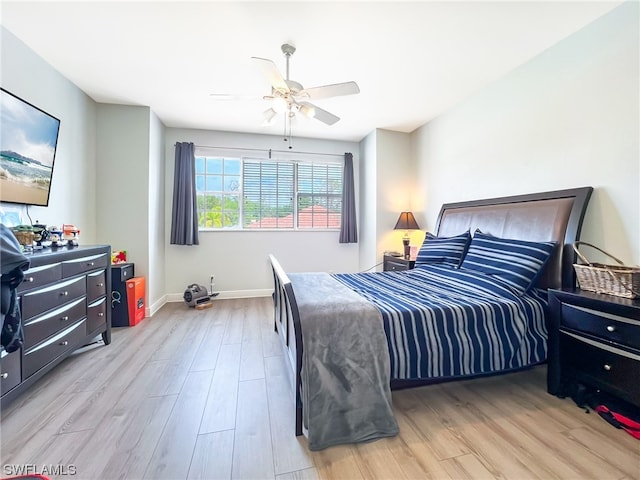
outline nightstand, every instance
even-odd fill
[[[415,264],[414,260],[405,259],[402,257],[398,257],[390,255],[385,254],[383,257],[383,271],[401,271],[413,269]]]
[[[548,338],[548,370],[547,387],[550,394],[561,396],[566,396],[572,383],[579,382],[602,390],[617,396],[635,405],[640,407],[640,300],[635,300],[583,291],[576,290],[549,290],[550,316]]]

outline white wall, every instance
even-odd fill
[[[640,188],[639,18],[639,3],[629,1],[563,41],[443,115],[414,132],[413,139],[418,168],[419,186],[416,193],[426,212],[426,229],[433,228],[441,203],[592,185],[595,189],[585,218],[582,239],[600,246],[630,264],[640,264]]]
[[[359,230],[358,234],[359,246],[359,270],[369,269],[378,263],[377,256],[377,193],[376,187],[377,183],[376,140],[378,134],[374,130],[360,142],[359,199]]]
[[[165,288],[165,197],[167,193],[165,189],[165,140],[164,135],[165,127],[154,113],[150,111],[148,186],[148,208],[147,229],[149,233],[148,244],[148,268],[149,272],[147,280],[148,300],[147,305],[149,309],[148,313],[153,314],[164,303],[166,295]]]
[[[127,261],[135,263],[135,275],[149,279],[149,216],[148,209],[150,177],[149,172],[149,135],[150,109],[146,107],[99,104],[97,120],[98,137],[97,146],[98,170],[98,235],[103,242],[111,245],[113,250],[127,250]]]
[[[376,133],[377,195],[377,214],[378,222],[376,236],[378,240],[377,255],[378,261],[382,260],[383,251],[392,251],[403,252],[402,238],[406,232],[393,230],[402,211],[413,211],[420,227],[424,228],[421,221],[421,204],[415,202],[413,197],[417,184],[411,144],[411,138],[409,134],[380,129]],[[421,231],[409,231],[411,245],[421,245],[425,233]]]
[[[200,244],[196,246],[184,246],[170,245],[171,212],[174,172],[175,142],[192,142],[197,146],[240,148],[252,148],[280,150],[286,149],[281,136],[258,135],[184,129],[167,128],[165,139],[166,172],[165,221],[166,292],[171,295],[170,300],[180,299],[186,286],[192,283],[198,283],[208,287],[210,275],[214,273],[216,284],[214,288],[228,296],[261,295],[269,294],[273,283],[268,263],[268,254],[273,253],[288,272],[304,271],[351,272],[358,270],[358,244],[338,244],[339,232],[215,231],[200,232]],[[300,138],[294,136],[293,151],[332,154],[341,156],[346,152],[354,153],[354,178],[359,179],[359,152],[358,143]]]
[[[145,277],[146,299],[146,314],[151,315],[166,302],[165,279],[165,154],[164,125],[148,107],[99,104],[97,125],[98,132],[97,151],[99,180],[98,185],[98,212],[100,220],[98,227],[99,236],[115,250],[127,250],[127,261],[135,263],[135,276]]]
[[[0,25],[0,70],[2,87],[58,118],[61,122],[48,207],[29,207],[28,213],[33,221],[58,226],[64,223],[74,224],[81,230],[80,242],[85,244],[104,243],[96,234],[96,159],[95,154],[96,132],[96,103],[86,95],[5,28]],[[1,208],[16,210],[22,213],[24,223],[29,221],[25,207],[2,203]]]
[[[421,204],[415,202],[412,196],[416,189],[416,182],[414,160],[410,134],[380,129],[375,129],[360,143],[362,160],[360,203],[362,207],[361,222],[365,234],[361,237],[360,258],[360,266],[362,270],[368,269],[374,265],[378,265],[377,270],[382,270],[381,262],[385,251],[394,251],[403,252],[402,238],[406,231],[395,231],[394,228],[401,211],[413,211],[419,224],[421,223]],[[420,245],[424,237],[424,231],[410,231],[411,245]]]

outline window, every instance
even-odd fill
[[[342,190],[342,165],[334,164],[298,164],[298,175],[297,182],[298,228],[340,228],[341,220]]]
[[[198,212],[198,224],[201,229],[220,228],[237,228],[240,224],[240,183],[241,163],[240,159],[216,158],[196,156],[196,188]]]
[[[251,158],[232,158],[196,156],[196,182],[199,224],[200,229],[340,229],[341,220],[343,164],[294,161],[279,161]]]
[[[243,227],[248,228],[294,228],[294,194],[295,164],[291,163],[267,162],[252,160],[245,160],[243,175]]]

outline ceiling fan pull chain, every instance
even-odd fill
[[[283,141],[287,142],[287,128],[288,116],[286,112],[285,111],[284,118],[285,116],[283,131]]]
[[[287,148],[291,149],[293,148],[292,143],[292,136],[291,121],[291,117],[289,120],[289,147]]]

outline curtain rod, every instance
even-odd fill
[[[253,148],[231,147],[214,146],[204,145],[194,145],[198,147],[217,149],[232,150],[248,151],[265,152],[269,154],[269,158],[271,158],[271,153],[303,154],[310,155],[332,156],[333,157],[344,158],[344,154],[336,154],[322,153],[308,152],[288,150],[264,149]],[[176,143],[174,146],[178,144]]]

